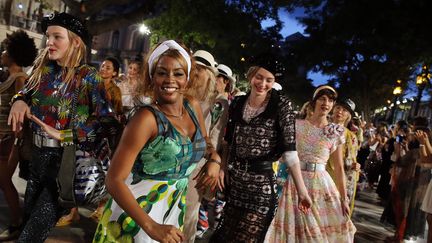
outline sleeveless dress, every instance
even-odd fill
[[[26,74],[22,72],[18,72],[20,73],[15,73],[8,76],[8,77],[4,82],[0,83],[0,149],[0,161],[7,161],[9,157],[12,147],[14,140],[14,134],[12,131],[12,126],[9,126],[7,121],[11,107],[9,103],[12,98],[16,93],[15,88],[15,83],[18,78],[22,77],[27,78]]]
[[[357,163],[357,152],[359,148],[358,141],[357,137],[355,133],[346,128],[344,134],[345,140],[346,142],[342,148],[342,152],[344,164],[344,170],[345,174],[346,186],[347,195],[349,199],[350,211],[351,216],[354,208],[356,190],[357,186],[357,182],[359,177],[359,173],[354,169],[352,167],[353,163]],[[326,166],[327,171],[333,179],[336,182],[336,178],[334,165],[334,161],[330,158]]]
[[[187,111],[190,115],[197,129],[195,134],[193,140],[180,134],[176,129],[169,121],[164,114],[150,106],[143,106],[155,115],[158,126],[158,136],[153,140],[147,143],[138,155],[133,167],[132,172],[126,183],[140,206],[153,220],[160,224],[171,224],[183,231],[183,225],[186,206],[186,195],[188,183],[188,178],[196,166],[199,160],[204,156],[206,145],[205,141],[199,128],[198,120],[188,102],[186,100],[184,104]],[[132,218],[128,216],[111,197],[106,205],[105,209],[98,226],[94,237],[93,242],[120,242],[124,243],[131,242],[157,242],[148,236]]]
[[[265,242],[279,243],[284,242],[312,242],[321,243],[332,242],[336,243],[343,242],[353,242],[356,229],[349,217],[343,215],[340,200],[340,195],[334,182],[326,170],[313,172],[302,170],[301,173],[308,192],[312,200],[313,204],[307,213],[301,212],[298,208],[298,198],[296,189],[292,177],[288,177],[283,189],[276,214],[267,232]],[[313,163],[326,164],[332,152],[334,152],[339,144],[344,143],[344,127],[331,123],[323,128],[314,127],[308,120],[296,120],[296,146],[301,163]]]

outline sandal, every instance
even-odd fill
[[[75,212],[71,212],[68,214],[61,217],[58,221],[56,225],[56,227],[60,227],[67,226],[75,222],[79,221],[80,217],[79,213],[77,211]]]
[[[90,216],[90,218],[94,220],[94,221],[98,223],[102,216],[103,212],[103,207],[101,208],[97,208]]]

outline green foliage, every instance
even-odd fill
[[[432,2],[425,0],[391,0],[375,1],[361,0],[357,1],[337,0],[318,1],[314,0],[294,0],[284,5],[290,10],[300,7],[305,9],[306,16],[299,20],[306,25],[306,32],[311,36],[306,43],[308,51],[304,59],[305,63],[313,65],[315,70],[336,76],[332,83],[339,85],[339,90],[341,94],[352,97],[357,103],[359,107],[369,111],[381,105],[385,104],[385,100],[390,98],[397,79],[412,81],[418,69],[411,68],[423,63],[431,63],[432,51],[432,36],[429,30],[429,12],[432,6]]]
[[[281,26],[277,14],[277,9],[270,2],[264,1],[235,1],[213,0],[191,1],[171,0],[167,3],[170,7],[158,17],[148,20],[148,24],[156,35],[168,38],[180,39],[193,50],[204,49],[209,51],[214,54],[218,63],[224,63],[239,73],[243,73],[249,64],[246,62],[240,62],[241,57],[248,58],[258,51],[264,46],[270,46],[270,41],[280,40],[280,35],[278,32]],[[267,31],[261,29],[260,21],[266,18],[271,18],[276,19],[279,24]],[[245,44],[245,48],[241,48],[241,43]],[[255,7],[260,5],[259,12]],[[261,4],[265,2],[269,4]]]

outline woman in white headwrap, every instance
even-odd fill
[[[210,143],[206,143],[206,133],[203,116],[198,102],[184,94],[189,85],[194,69],[193,63],[186,49],[173,40],[168,40],[157,46],[151,53],[145,65],[144,82],[138,93],[152,98],[152,104],[137,108],[132,111],[133,116],[128,122],[123,133],[120,143],[113,157],[108,173],[106,181],[107,188],[112,197],[108,202],[96,231],[93,242],[184,242],[183,228],[186,205],[186,195],[188,184],[188,179],[198,162],[206,153],[208,160],[197,177],[197,188],[208,188],[214,191],[218,182],[220,158]]]

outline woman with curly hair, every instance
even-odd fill
[[[9,35],[2,43],[2,49],[4,50],[1,55],[1,65],[8,68],[8,78],[0,84],[0,174],[0,188],[3,192],[10,211],[11,218],[9,227],[0,235],[0,241],[13,239],[19,235],[19,226],[21,222],[21,210],[19,204],[19,197],[16,189],[12,181],[12,176],[17,166],[18,160],[18,151],[17,146],[14,146],[14,141],[15,135],[7,124],[7,118],[10,108],[9,102],[14,94],[18,92],[24,85],[27,75],[23,71],[23,67],[30,66],[33,62],[37,54],[37,50],[33,39],[28,36],[26,32],[19,30]]]

